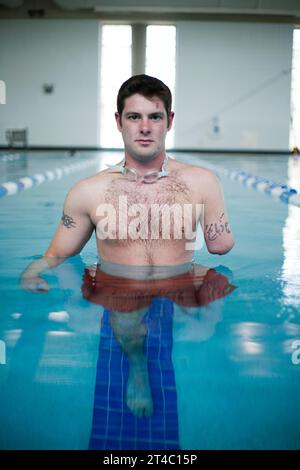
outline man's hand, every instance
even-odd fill
[[[50,288],[49,284],[43,278],[39,276],[32,276],[24,274],[20,278],[20,282],[21,288],[27,291],[31,292],[40,293],[47,292],[51,289]]]

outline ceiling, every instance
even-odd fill
[[[213,16],[225,18],[226,16],[244,18],[261,21],[262,19],[295,23],[300,24],[300,0],[0,0],[0,18],[27,17],[54,17],[58,18],[77,17],[117,17],[121,18],[125,16],[137,17],[154,16],[165,18],[184,18],[189,16],[193,19],[203,18]]]

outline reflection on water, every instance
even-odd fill
[[[268,378],[285,377],[287,368],[293,370],[293,365],[291,360],[293,349],[292,350],[293,341],[300,337],[300,324],[294,324],[284,320],[277,323],[253,322],[241,322],[231,327],[232,341],[230,345],[230,357],[232,361],[239,364],[239,373],[243,376]],[[294,370],[295,374],[298,371]]]
[[[298,194],[300,191],[300,156],[296,155],[294,156],[290,156],[288,160],[288,186],[297,190]]]
[[[283,239],[284,261],[282,267],[282,271],[281,278],[283,282],[283,303],[287,306],[293,306],[299,308],[300,304],[300,208],[290,205],[288,207],[288,215],[283,230]],[[290,157],[288,164],[288,185],[300,191],[300,159],[297,157]]]
[[[191,307],[204,306],[217,299],[226,296],[234,290],[235,286],[231,285],[225,275],[213,269],[198,264],[188,265],[188,271],[182,273],[178,275],[169,276],[165,278],[161,278],[162,268],[158,267],[148,272],[143,270],[143,274],[139,281],[135,271],[131,279],[127,276],[128,272],[132,273],[132,267],[123,266],[119,276],[115,276],[102,270],[102,265],[93,266],[85,270],[84,281],[82,287],[83,297],[94,303],[99,304],[114,311],[127,312],[132,312],[146,307],[150,305],[153,298],[160,297],[166,297],[177,304],[187,308]]]
[[[12,153],[5,155],[0,155],[0,174],[3,181],[13,180],[14,181],[20,177],[24,175],[24,170],[26,170],[28,166],[28,161],[26,153]]]

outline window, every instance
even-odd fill
[[[146,72],[147,74],[161,79],[171,90],[173,99],[173,108],[174,110],[175,98],[175,80],[176,48],[176,27],[174,26],[147,25],[146,46]],[[166,141],[166,146],[170,148],[170,147],[174,146],[174,127],[168,134]]]
[[[114,114],[117,109],[116,100],[118,91],[121,84],[131,76],[131,58],[132,34],[130,25],[102,25],[102,32],[101,54],[100,91],[100,101],[99,105],[100,119],[100,145],[103,147],[109,147],[114,148],[123,147],[123,142],[120,134],[117,129],[115,121]]]
[[[98,108],[100,115],[100,146],[108,148],[123,148],[123,143],[122,138],[117,129],[114,117],[116,109],[116,101],[117,95],[120,85],[132,75],[132,51],[137,51],[139,44],[134,43],[132,37],[132,29],[131,25],[102,25],[101,43],[100,72],[100,100]],[[144,55],[141,59],[145,58],[145,73],[157,77],[166,83],[169,87],[173,96],[173,107],[174,109],[175,67],[176,41],[176,30],[175,26],[165,26],[145,25],[146,39],[146,48],[144,51]],[[166,142],[167,147],[172,147],[174,140],[174,130],[172,129],[168,134]],[[144,66],[140,64],[142,70]]]

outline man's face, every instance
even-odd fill
[[[115,115],[119,131],[122,133],[126,154],[139,162],[148,162],[165,152],[165,141],[166,135],[172,124],[174,113],[170,113],[169,123],[163,101],[157,97],[147,98],[139,94],[135,94],[126,99],[124,108],[121,117],[117,112]]]

